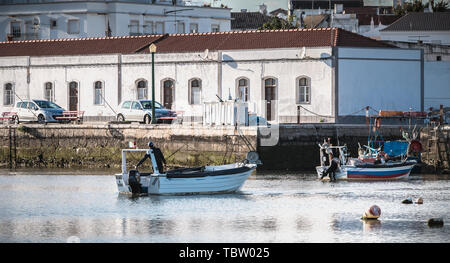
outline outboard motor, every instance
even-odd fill
[[[247,153],[246,158],[244,161],[244,163],[254,164],[261,165],[262,163],[259,158],[259,157],[258,153],[254,151],[251,151]]]
[[[141,192],[140,175],[138,171],[139,170],[130,170],[128,174],[128,179],[129,185],[131,188],[132,194],[140,194]]]

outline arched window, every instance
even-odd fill
[[[53,102],[54,100],[54,94],[53,83],[50,82],[46,82],[44,86],[44,98],[45,100]]]
[[[311,85],[310,78],[306,77],[299,77],[297,80],[297,103],[299,104],[310,103],[311,101]]]
[[[201,84],[201,80],[199,79],[193,79],[189,81],[189,103],[193,105],[200,104],[201,104],[201,95],[202,91]]]
[[[147,81],[145,80],[139,80],[137,83],[137,99],[140,100],[146,100],[148,98],[148,94]]]
[[[3,92],[4,99],[4,103],[3,105],[7,106],[15,104],[14,103],[14,94],[13,87],[12,83],[6,83],[4,86],[4,94]]]
[[[249,101],[250,96],[249,91],[249,80],[246,78],[239,78],[237,81],[236,97],[242,101],[245,102]]]
[[[104,103],[104,86],[102,81],[96,81],[94,84],[94,104],[97,105],[103,105]]]

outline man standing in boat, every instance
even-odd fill
[[[337,157],[334,157],[333,159],[333,154],[330,148],[329,149],[330,163],[331,163],[329,167],[325,170],[324,170],[320,179],[322,180],[324,177],[328,175],[330,179],[330,181],[336,181],[335,173],[338,168],[340,161]]]
[[[157,166],[160,173],[163,173],[165,165],[166,165],[166,161],[164,157],[164,156],[159,148],[155,147],[154,146],[153,142],[149,141],[148,145],[150,149],[145,155],[138,163],[135,167],[136,170],[147,158],[150,158],[150,152],[152,149],[156,160],[156,162]]]

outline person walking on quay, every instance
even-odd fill
[[[321,180],[326,176],[328,175],[330,179],[330,181],[336,181],[335,173],[338,168],[340,162],[338,158],[337,157],[333,157],[333,154],[331,150],[329,153],[331,161],[330,166],[322,173]]]
[[[149,141],[148,145],[150,149],[145,155],[138,163],[135,167],[136,170],[147,158],[150,158],[150,152],[152,149],[156,160],[156,162],[157,166],[160,173],[163,173],[164,169],[166,165],[166,161],[163,154],[160,149],[154,146],[153,142]]]

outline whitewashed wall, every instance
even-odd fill
[[[411,107],[413,111],[421,111],[421,51],[408,49],[362,48],[339,48],[338,54],[339,58],[338,65],[338,83],[337,87],[338,105],[338,112],[339,116],[347,115],[355,112],[366,106],[370,106],[377,110],[393,110],[408,111]],[[359,113],[359,115],[365,115],[365,111]]]
[[[331,89],[332,78],[331,77],[331,62],[328,58],[331,52],[331,48],[310,48],[306,49],[305,59],[300,59],[301,48],[294,48],[292,49],[264,50],[246,51],[224,51],[222,55],[223,61],[229,61],[222,66],[223,74],[222,97],[227,98],[230,91],[233,98],[236,98],[236,81],[238,78],[245,77],[249,79],[250,89],[250,98],[249,111],[255,111],[261,116],[265,116],[265,100],[264,79],[271,77],[277,79],[277,86],[276,97],[278,100],[276,107],[276,119],[282,122],[297,122],[297,106],[300,105],[315,113],[322,115],[331,116],[332,112]],[[297,79],[302,76],[305,76],[311,79],[311,103],[305,104],[297,104],[296,99]],[[304,110],[300,113],[305,116],[310,116],[314,115]]]
[[[157,101],[163,102],[162,81],[169,78],[175,80],[175,95],[173,107],[175,110],[184,111],[187,116],[202,116],[203,105],[190,105],[188,100],[189,94],[189,80],[196,77],[201,80],[202,91],[201,102],[216,102],[218,95],[225,100],[230,96],[236,98],[237,78],[244,77],[249,79],[251,111],[265,117],[264,90],[264,78],[271,77],[277,79],[277,104],[274,116],[296,120],[297,112],[296,96],[297,78],[305,75],[311,79],[312,98],[311,103],[302,105],[312,111],[327,116],[331,115],[332,105],[330,94],[331,90],[331,70],[329,57],[331,48],[313,48],[306,51],[306,60],[299,59],[300,49],[257,50],[210,52],[207,58],[202,57],[203,52],[155,54],[155,97]],[[146,80],[148,84],[148,98],[151,99],[151,55],[147,54],[121,55],[121,89],[119,93],[119,55],[77,56],[33,57],[0,58],[1,83],[12,82],[18,95],[22,98],[44,99],[44,84],[51,81],[54,85],[55,93],[55,102],[66,109],[69,107],[68,86],[71,81],[79,82],[79,109],[86,111],[86,116],[114,116],[114,112],[106,105],[94,105],[94,82],[101,81],[105,84],[105,99],[116,111],[120,92],[122,100],[137,98],[136,82],[141,79]],[[30,84],[27,83],[27,71],[28,59],[30,64]],[[2,104],[2,112],[7,110]],[[303,115],[311,115],[307,111]],[[220,60],[227,61],[220,64]]]
[[[308,48],[302,60],[300,48],[285,49],[241,50],[209,52],[208,57],[202,57],[204,52],[155,54],[155,99],[162,103],[163,99],[162,88],[163,80],[169,78],[175,80],[175,95],[173,109],[185,112],[185,116],[202,116],[203,105],[189,105],[189,81],[193,78],[201,79],[202,94],[201,98],[202,102],[214,102],[218,100],[216,94],[226,100],[231,94],[232,100],[236,98],[237,79],[243,77],[249,79],[250,95],[249,110],[261,116],[265,116],[264,78],[271,77],[277,79],[277,105],[275,109],[275,121],[293,123],[297,122],[297,108],[301,106],[301,121],[317,121],[324,116],[327,121],[333,121],[335,106],[333,89],[336,87],[339,117],[357,111],[366,106],[386,110],[420,110],[422,101],[421,94],[421,51],[408,49],[363,48],[339,48],[338,53],[337,76],[333,76],[334,69],[331,65],[331,47],[325,48]],[[151,99],[151,54],[135,54],[131,55],[63,56],[49,57],[0,57],[0,82],[2,90],[6,82],[12,82],[18,95],[23,98],[44,99],[44,83],[49,81],[55,84],[55,102],[63,107],[68,109],[68,84],[72,81],[79,82],[79,109],[86,111],[86,116],[99,117],[109,116],[114,117],[114,112],[106,105],[94,105],[94,82],[101,81],[105,84],[105,99],[116,111],[121,95],[121,100],[137,99],[136,84],[141,78],[148,82],[148,98]],[[297,80],[301,75],[311,79],[311,103],[297,105],[296,98]],[[441,91],[424,92],[430,98]],[[7,107],[1,104],[0,111],[8,111]],[[30,74],[30,83],[27,82],[27,70]],[[118,69],[121,60],[121,75]],[[4,92],[0,94],[3,103]],[[439,88],[445,92],[445,86]],[[425,87],[432,87],[426,83]]]

